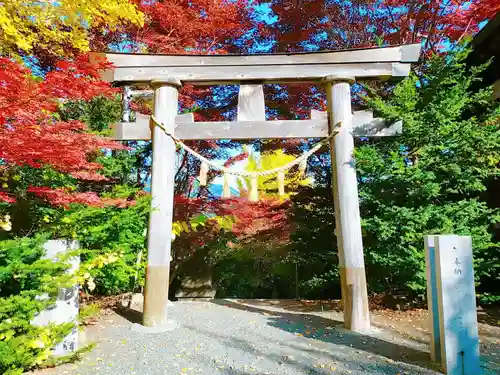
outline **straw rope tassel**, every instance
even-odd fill
[[[255,202],[259,201],[258,182],[258,176],[252,176],[251,179],[251,184],[249,198],[250,201]]]
[[[223,178],[224,176],[223,191],[223,197],[226,198],[230,198],[231,195],[230,194],[229,175],[226,173],[224,173]]]
[[[285,194],[285,175],[284,171],[279,171],[277,174],[278,190],[280,198],[281,196],[282,198]]]
[[[200,186],[206,186],[207,184],[207,178],[209,167],[207,163],[206,162],[202,162],[201,164],[199,178],[199,182]]]

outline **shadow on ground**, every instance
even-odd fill
[[[135,309],[129,308],[127,307],[117,306],[112,309],[116,312],[116,313],[132,323],[142,324],[143,318],[143,314],[142,312]]]
[[[298,300],[284,299],[286,300],[278,299],[253,299],[248,301],[249,302],[253,305],[265,308],[272,306],[277,308],[284,309],[289,311],[305,313],[306,312],[314,312],[333,311],[342,312],[342,306],[340,300]],[[246,303],[247,300],[242,299],[241,302]]]
[[[378,374],[382,373],[388,375],[398,375],[402,374],[400,363],[396,363],[396,361],[383,361],[373,359],[369,355],[361,358],[357,357],[351,357],[352,348],[344,351],[343,350],[331,351],[326,348],[317,348],[294,343],[289,341],[278,345],[293,350],[295,356],[283,355],[283,351],[270,349],[252,345],[245,339],[232,336],[229,337],[219,333],[197,328],[196,332],[215,338],[218,342],[223,343],[224,347],[243,351],[252,355],[256,358],[266,358],[274,363],[285,364],[294,369],[294,373],[307,374],[313,374],[317,375],[330,374],[336,370],[337,364],[344,370],[351,368],[356,369],[362,368],[364,374]],[[270,372],[263,373],[255,372],[255,370],[248,372],[244,369],[240,369],[228,368],[224,374],[240,375],[253,374],[259,375],[270,374]],[[420,371],[413,366],[411,375],[428,374],[428,370],[424,366],[420,366]],[[328,361],[317,360],[324,357],[329,357]],[[295,355],[302,352],[302,355]],[[226,306],[224,303],[219,305]],[[251,310],[243,310],[253,312]]]
[[[295,334],[301,336],[334,344],[346,346],[385,357],[392,361],[396,361],[418,366],[437,371],[439,367],[429,361],[429,353],[405,346],[399,345],[375,337],[360,334],[344,329],[342,321],[327,319],[320,316],[308,314],[303,312],[295,313],[284,311],[276,311],[265,307],[270,305],[259,304],[259,306],[249,305],[228,300],[214,300],[213,303],[227,307],[261,314],[267,316],[269,325]],[[317,311],[316,309],[310,310],[308,306],[302,307],[297,304],[294,308],[301,309],[297,311]],[[286,308],[282,306],[275,306],[281,308]]]

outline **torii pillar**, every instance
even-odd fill
[[[170,266],[174,187],[176,148],[175,142],[159,126],[155,126],[151,129],[153,150],[152,157],[151,192],[152,196],[148,235],[148,252],[145,289],[144,296],[143,325],[147,327],[168,327],[167,312]],[[169,132],[173,133],[175,126],[175,120],[178,110],[178,89],[181,85],[180,81],[174,78],[168,79],[163,78],[159,80],[152,80],[150,84],[154,90],[154,114],[157,120],[163,124]]]
[[[357,181],[354,156],[353,117],[351,107],[351,85],[354,81],[353,77],[331,75],[324,78],[324,82],[327,95],[327,104],[330,133],[336,125],[340,125],[340,132],[331,140],[330,144],[333,184],[333,193],[335,209],[336,234],[337,240],[345,327],[353,331],[365,332],[370,330],[370,320],[363,250]]]

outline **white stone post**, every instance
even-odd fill
[[[434,248],[427,244],[427,274],[430,278],[431,296],[435,292],[437,296],[437,306],[431,297],[431,314],[439,324],[439,333],[433,332],[432,339],[439,341],[431,343],[431,348],[440,353],[434,355],[435,360],[440,360],[444,373],[450,375],[478,375],[482,373],[480,366],[479,353],[479,344],[472,250],[472,240],[470,236],[440,235],[433,238]],[[433,250],[434,256],[434,262],[430,262]],[[430,329],[436,329],[434,323]],[[435,266],[435,270],[430,269],[433,265]],[[435,281],[436,285],[432,285]]]
[[[73,323],[75,325],[70,333],[58,344],[53,349],[54,356],[61,356],[70,354],[78,349],[78,324],[79,302],[79,286],[75,285],[71,287],[59,289],[59,293],[54,305],[39,313],[31,322],[34,325],[43,326],[52,323],[56,324]],[[79,245],[78,241],[66,240],[49,240],[44,245],[45,253],[42,259],[50,259],[58,262],[60,257],[71,251],[78,249]],[[80,260],[79,256],[69,258],[66,262],[71,266],[66,272],[69,274],[73,274],[77,272],[80,264]],[[41,296],[38,298],[50,298],[47,296]]]
[[[354,144],[350,86],[354,79],[349,77],[328,76],[324,79],[327,96],[327,103],[330,132],[337,124],[341,125],[340,132],[331,140],[331,153],[336,226],[335,230],[337,238],[340,267],[341,284],[344,313],[344,321],[346,328],[359,332],[365,332],[370,330],[370,321],[363,251],[357,180],[354,157]]]
[[[144,297],[144,307],[143,324],[147,327],[167,327],[167,312],[171,250],[174,186],[176,151],[175,143],[160,127],[152,125],[153,150],[152,161],[151,193],[152,197],[151,209],[149,221],[148,244],[148,259]],[[176,79],[152,80],[151,85],[154,90],[154,114],[156,119],[165,126],[168,131],[173,133],[175,126],[174,122],[178,111],[178,88],[182,84]]]
[[[436,262],[435,253],[434,235],[426,235],[424,238],[426,262],[427,295],[427,300],[429,316],[429,324],[431,336],[430,348],[431,352],[431,360],[438,363],[441,363],[441,341],[439,329],[439,316],[438,301],[437,278]]]

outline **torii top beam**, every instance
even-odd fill
[[[115,67],[102,73],[102,78],[110,82],[139,83],[162,78],[175,77],[185,83],[197,85],[224,84],[237,84],[254,81],[261,83],[319,82],[328,75],[350,76],[358,78],[390,77],[403,77],[409,74],[411,63],[417,62],[420,52],[420,44],[413,44],[391,47],[359,49],[324,52],[281,54],[235,55],[172,55],[150,54],[108,53],[92,53],[92,58],[97,59],[106,57]]]

